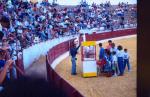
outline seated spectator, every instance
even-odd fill
[[[79,33],[81,29],[94,29],[99,27],[100,31],[109,30],[113,31],[115,29],[124,28],[124,26],[127,22],[125,21],[130,21],[129,23],[129,27],[132,26],[136,26],[136,15],[137,11],[136,6],[131,5],[124,3],[122,3],[118,4],[116,9],[113,9],[113,5],[112,7],[109,1],[103,4],[97,5],[93,2],[92,6],[87,5],[87,2],[82,2],[79,6],[71,7],[61,7],[57,9],[52,5],[46,2],[41,2],[33,4],[33,3],[26,1],[28,0],[21,1],[7,0],[3,0],[2,3],[4,4],[0,4],[0,10],[2,14],[1,16],[0,14],[0,31],[2,31],[5,37],[8,38],[9,33],[17,32],[16,38],[17,37],[18,37],[22,47],[24,48],[30,46],[32,42],[28,42],[32,40],[30,36],[38,35],[40,39],[40,40],[45,41],[49,39],[56,38],[58,38],[61,34],[61,36],[65,36],[74,34],[78,34],[78,31]],[[25,35],[23,35],[24,29],[24,27],[30,29],[30,32]],[[47,25],[49,26],[51,27],[47,27]],[[125,11],[127,10],[128,12]],[[26,44],[28,45],[23,45]]]
[[[9,80],[8,71],[13,62],[14,61],[10,60],[6,61],[5,58],[6,52],[5,54],[5,49],[0,49],[0,85],[1,85],[5,82]]]

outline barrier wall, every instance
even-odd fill
[[[82,95],[74,88],[62,78],[60,77],[50,65],[55,59],[64,53],[68,51],[71,46],[70,44],[73,43],[73,39],[68,41],[67,41],[60,44],[56,46],[49,50],[49,51],[46,58],[47,60],[46,59],[47,74],[47,78],[49,82],[54,85],[54,88],[60,89],[64,91],[65,94],[69,97],[83,97],[83,95]]]
[[[78,36],[65,36],[67,37],[63,37],[50,40],[36,44],[30,47],[28,47],[28,48],[23,50],[23,60],[24,68],[27,69],[28,69],[33,62],[37,60],[38,60],[41,55],[45,56],[49,50],[50,49],[51,49],[57,45],[69,40],[73,39],[74,38]]]
[[[133,29],[119,30],[110,32],[98,33],[98,34],[95,32],[92,33],[94,34],[86,34],[86,40],[91,41],[92,40],[93,41],[97,41],[105,39],[118,37],[123,36],[136,34],[136,27],[135,29],[131,28]]]
[[[83,97],[83,95],[82,95],[74,88],[69,84],[55,72],[55,70],[50,66],[54,60],[60,56],[61,55],[68,51],[70,46],[69,45],[72,41],[73,40],[68,40],[70,41],[67,41],[57,45],[49,50],[47,57],[47,63],[46,61],[47,65],[46,63],[47,69],[47,77],[49,81],[53,81],[51,82],[57,87],[55,88],[63,89],[68,96],[71,97]],[[86,34],[86,40],[91,41],[91,40],[96,41],[102,40],[105,39],[119,37],[121,36],[132,35],[136,34],[136,29],[127,29],[125,30],[120,30],[111,32],[99,33],[95,33],[88,35],[90,34]],[[81,42],[82,41],[82,37],[78,38],[80,39],[79,41]]]

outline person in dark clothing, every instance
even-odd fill
[[[0,32],[0,42],[1,42],[4,35],[4,34],[1,30]]]
[[[72,75],[76,75],[76,63],[77,57],[76,59],[77,52],[80,46],[80,44],[77,48],[75,44],[74,44],[72,48],[70,50],[71,59],[72,65],[72,69],[71,73]]]
[[[100,50],[99,53],[99,60],[105,59],[104,58],[105,50],[102,46],[102,43],[99,43]]]
[[[9,70],[11,63],[14,61],[10,60],[6,61],[5,58],[6,54],[6,50],[5,52],[4,48],[0,48],[0,85],[1,85],[5,82],[9,80],[8,73],[8,68]],[[7,66],[6,67],[6,65],[7,65]]]

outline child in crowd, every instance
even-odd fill
[[[128,70],[130,73],[131,67],[129,61],[130,56],[129,58],[129,56],[128,51],[125,47],[124,52],[124,58],[123,56],[124,60],[124,68],[125,70],[127,64]]]
[[[117,59],[116,52],[114,50],[112,53],[112,72],[114,77],[118,75],[118,68]]]
[[[112,72],[111,64],[112,58],[110,51],[107,49],[105,49],[105,54],[104,59],[106,62],[106,64],[104,66],[104,72],[107,73],[107,76],[111,76]]]

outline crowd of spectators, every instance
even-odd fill
[[[29,2],[26,0],[1,0],[0,3],[0,13],[2,13],[0,17],[10,21],[10,25],[8,28],[4,27],[1,26],[3,24],[0,24],[0,31],[4,34],[4,38],[11,40],[10,44],[11,44],[15,41],[13,40],[18,40],[18,44],[20,44],[22,48],[25,48],[30,45],[39,41],[44,41],[58,37],[66,35],[70,35],[78,33],[82,29],[87,29],[98,28],[103,27],[105,31],[106,30],[110,29],[111,30],[116,29],[123,28],[128,24],[136,24],[136,5],[132,5],[132,6],[127,3],[119,3],[119,4],[115,6],[110,4],[110,2],[107,2],[103,4],[97,5],[94,3],[90,6],[85,2],[79,5],[70,7],[58,6],[60,5],[54,6],[48,2],[36,3]]]

